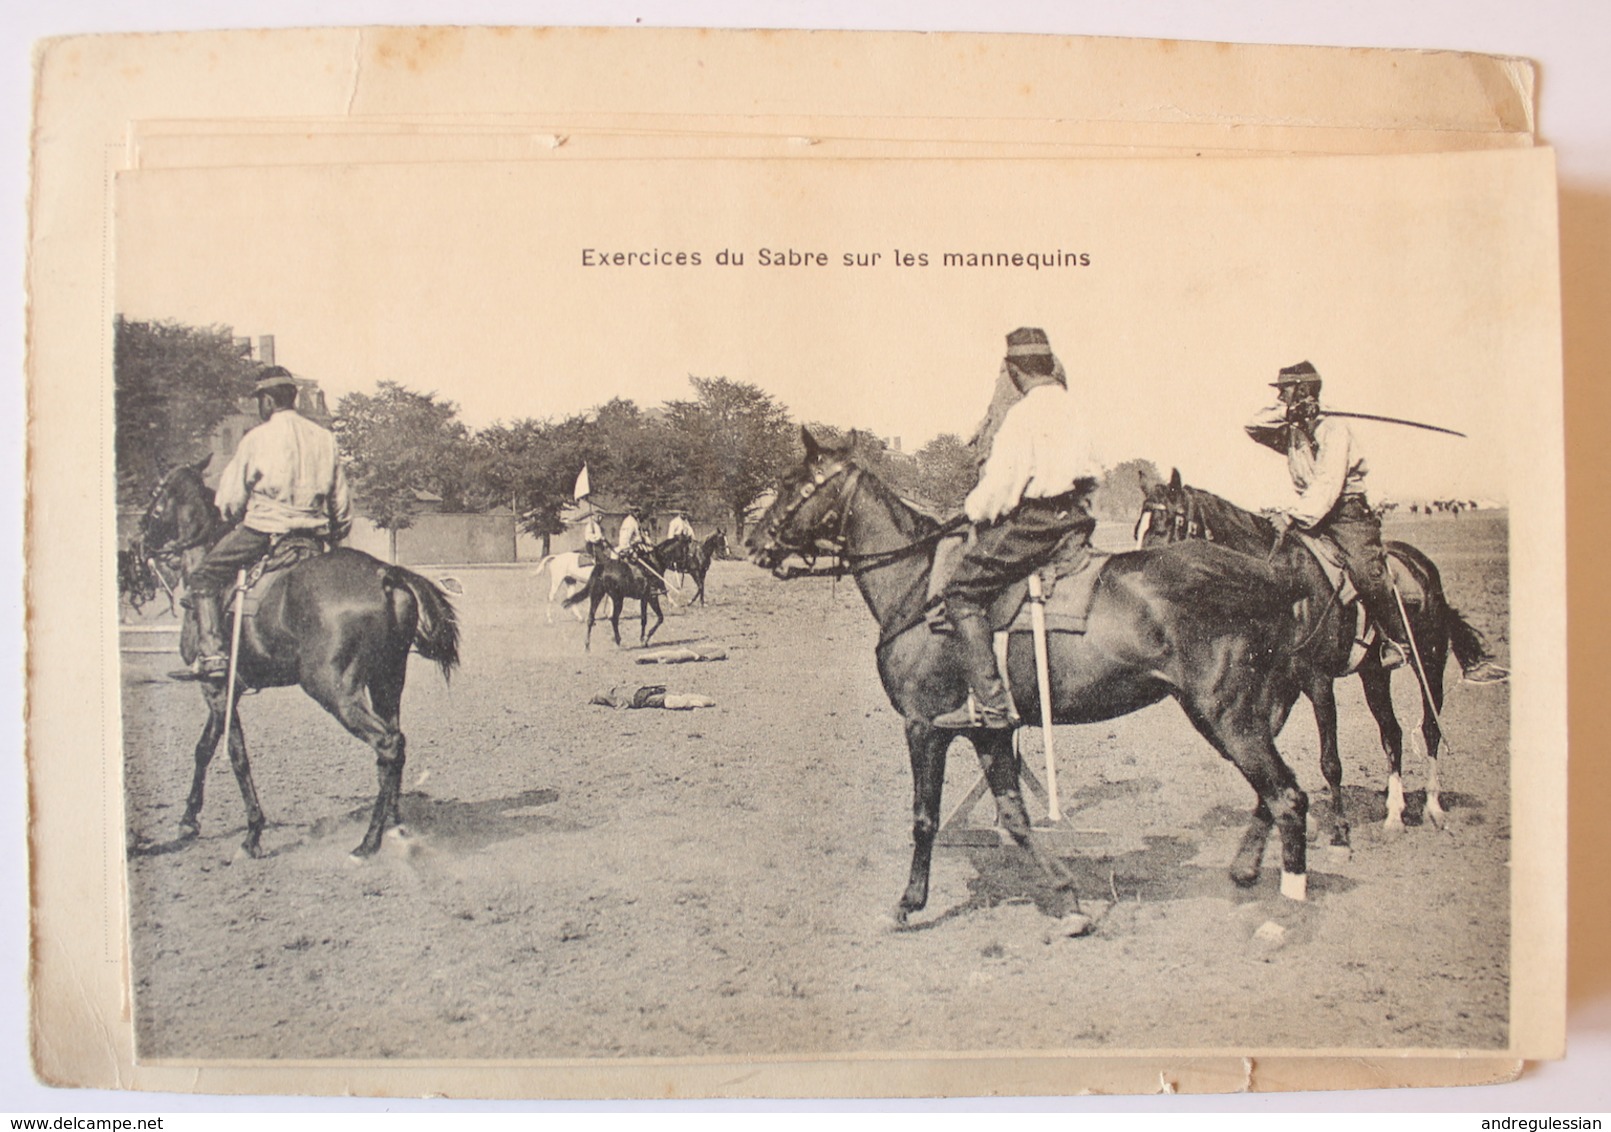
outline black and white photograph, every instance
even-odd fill
[[[107,392],[101,547],[116,569],[104,676],[115,866],[96,878],[123,942],[132,1067],[153,1081],[236,1072],[258,1089],[293,1062],[323,1091],[352,1071],[397,1069],[472,1095],[650,1095],[669,1081],[692,1095],[924,1094],[954,1063],[966,1090],[1020,1062],[1109,1082],[1118,1091],[1248,1088],[1256,1060],[1289,1067],[1278,1088],[1371,1083],[1335,1065],[1468,1066],[1469,1081],[1559,1049],[1564,1001],[1564,654],[1560,306],[1555,163],[1487,88],[1499,124],[1395,116],[1388,96],[1368,108],[1395,132],[1369,148],[1326,126],[1169,123],[991,138],[915,120],[905,134],[800,120],[660,124],[616,108],[433,120],[240,126],[150,114],[106,172]],[[476,45],[452,38],[414,43],[406,67]],[[500,1084],[453,1077],[508,1066]]]

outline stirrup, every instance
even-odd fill
[[[981,704],[971,692],[962,705],[931,720],[932,727],[950,730],[1011,730],[1013,723],[1010,714],[1004,709]]]
[[[227,678],[229,667],[229,660],[227,656],[221,655],[198,657],[195,666],[198,678],[205,680],[223,680]]]
[[[1378,654],[1380,666],[1387,671],[1391,671],[1401,667],[1408,661],[1408,649],[1405,645],[1383,636],[1379,645]]]

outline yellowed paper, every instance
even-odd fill
[[[33,702],[105,703],[99,717],[35,714],[33,724],[39,1068],[56,1080],[153,1088],[439,1091],[460,1095],[837,1095],[1310,1087],[1505,1079],[1518,1059],[1559,1051],[1562,851],[1548,817],[1562,797],[1561,663],[1559,460],[1559,368],[1551,156],[1543,152],[1385,159],[1080,164],[660,162],[626,178],[591,164],[149,171],[116,177],[115,254],[98,313],[41,303],[34,315],[35,482],[33,556]],[[732,1021],[632,1029],[639,1054],[584,1057],[533,1047],[461,1040],[489,974],[460,967],[438,983],[427,960],[412,974],[417,1046],[377,1045],[365,1060],[429,1059],[400,1076],[368,1065],[305,1063],[333,1056],[309,1037],[302,988],[284,994],[292,1036],[269,1052],[256,1022],[204,1008],[205,1033],[162,1024],[168,966],[150,949],[157,869],[221,869],[236,884],[277,886],[299,859],[327,878],[324,841],[287,837],[278,856],[226,864],[239,801],[216,765],[202,853],[134,857],[133,1001],[118,1019],[123,979],[119,757],[132,758],[110,699],[130,671],[108,643],[99,673],[59,663],[71,621],[50,567],[74,552],[110,560],[114,529],[79,537],[41,522],[63,485],[109,508],[110,476],[85,477],[81,455],[50,444],[79,398],[110,409],[105,368],[76,372],[65,361],[107,349],[65,334],[115,312],[276,333],[288,365],[316,374],[333,398],[382,376],[447,392],[473,421],[581,410],[618,391],[645,404],[685,395],[687,372],[738,374],[776,392],[799,419],[863,425],[888,436],[922,402],[920,431],[964,431],[982,408],[1006,329],[1042,323],[1081,379],[1094,421],[1132,420],[1140,393],[1193,408],[1202,428],[1160,446],[1200,480],[1257,465],[1231,419],[1207,428],[1201,404],[1254,396],[1293,352],[1338,359],[1327,375],[1362,400],[1471,431],[1483,455],[1436,450],[1466,480],[1502,451],[1509,490],[1546,503],[1511,515],[1511,543],[1535,549],[1510,565],[1511,749],[1530,751],[1527,769],[1481,800],[1487,822],[1508,806],[1517,883],[1502,885],[1474,942],[1507,924],[1500,1031],[1478,1020],[1457,1040],[1416,1040],[1420,1017],[1356,1019],[1321,1036],[1278,1026],[1182,1043],[1171,1030],[1062,1031],[1064,1011],[1041,1004],[1025,1035],[970,1024],[915,1045],[881,1007],[860,1039],[834,1037],[821,957],[753,971],[732,997],[696,978],[674,993],[692,1004],[761,994],[777,1045],[761,1049]],[[1019,963],[1070,975],[1088,962],[1077,939],[1044,944],[1034,909],[1009,902],[968,912],[969,856],[943,866],[935,929],[900,937],[862,929],[897,893],[909,791],[897,722],[886,710],[855,733],[874,778],[817,803],[864,805],[873,847],[771,864],[782,873],[865,851],[869,863],[808,925],[873,954],[910,943],[921,993],[983,1005],[1027,988]],[[550,915],[539,863],[511,874],[486,907],[448,907],[523,853],[505,840],[466,859],[441,835],[416,895],[475,935]],[[1296,979],[1355,889],[1319,894],[1284,951],[1258,956],[1213,849],[1177,863],[1218,882],[1187,902],[1236,942],[1230,962],[1285,963]],[[105,198],[40,161],[36,294],[77,292],[57,237],[96,243],[82,222]],[[430,726],[478,710],[473,691],[452,702],[421,664],[410,677],[411,764],[450,776],[455,762]],[[364,749],[324,718],[316,749],[297,763],[318,791],[339,779],[361,794],[373,778]],[[585,250],[704,250],[698,271],[587,265]],[[1068,270],[948,266],[943,256],[980,251],[1091,255]],[[100,792],[106,842],[73,845],[53,800]],[[318,712],[295,690],[264,692],[247,727],[262,751],[277,711]],[[271,967],[333,941],[301,928],[252,940]],[[1441,482],[1417,446],[1383,436],[1375,462]],[[956,919],[964,940],[985,931],[968,964],[920,962]],[[1185,728],[1175,760],[1187,775],[1232,774]],[[833,655],[876,707],[869,639]],[[669,836],[701,830],[696,796],[671,787]],[[139,795],[129,830],[164,842],[159,792]],[[175,738],[200,722],[193,692],[171,697]],[[163,690],[124,684],[144,729]],[[761,249],[827,256],[827,262],[763,267]],[[649,881],[628,856],[616,861],[609,888]],[[636,899],[697,899],[709,876]],[[1211,985],[1177,957],[1157,977]],[[536,956],[567,942],[559,925],[533,938]],[[161,746],[182,775],[190,738]],[[1307,788],[1316,776],[1312,755],[1290,755]],[[88,906],[105,925],[100,941],[79,929]],[[746,264],[718,271],[718,250],[744,251]],[[657,836],[624,822],[606,841]],[[95,624],[111,628],[111,576]],[[1354,782],[1379,782],[1370,749]],[[659,974],[641,984],[664,998],[674,986]],[[319,819],[275,805],[298,829]],[[302,1061],[294,1070],[262,1066],[263,1056]],[[499,753],[534,750],[530,740],[504,740]],[[709,847],[687,859],[742,860]],[[146,1020],[138,1061],[130,1025]],[[520,777],[548,772],[516,758]],[[1246,809],[1231,778],[1227,806]],[[543,693],[524,685],[522,712]]]
[[[1533,139],[1527,134],[1332,130],[1305,132],[1249,127],[1197,129],[1173,141],[1090,142],[849,138],[814,132],[754,136],[599,133],[548,122],[510,133],[361,134],[348,131],[311,135],[292,125],[284,135],[222,134],[144,138],[137,145],[135,164],[144,169],[283,165],[611,159],[722,158],[946,159],[971,158],[1235,157],[1271,153],[1443,152],[1532,145]],[[1111,136],[1138,130],[1101,131]]]

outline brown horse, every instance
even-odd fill
[[[1301,899],[1306,888],[1305,796],[1275,747],[1273,733],[1298,695],[1281,647],[1292,638],[1291,598],[1280,579],[1245,556],[1205,543],[1186,551],[1143,551],[1113,556],[1102,566],[1084,633],[1050,635],[1052,716],[1058,724],[1089,723],[1121,716],[1172,696],[1209,743],[1244,774],[1258,800],[1230,873],[1239,886],[1255,884],[1272,825],[1281,833],[1284,894]],[[805,460],[783,480],[776,500],[746,540],[752,561],[778,572],[785,557],[826,539],[841,554],[881,629],[876,655],[879,673],[890,702],[903,717],[914,779],[914,848],[909,882],[894,914],[900,923],[927,903],[932,849],[938,826],[947,749],[957,733],[936,729],[928,721],[961,703],[968,690],[962,665],[947,636],[932,633],[923,615],[939,525],[909,507],[857,461],[852,445],[822,446],[804,429]],[[965,733],[975,747],[997,805],[1002,827],[1065,884],[1068,874],[1035,844],[1019,787],[1019,767],[1009,731],[980,729]],[[1023,719],[1039,719],[1040,707],[1029,634],[1013,634],[1006,654],[1011,686]]]
[[[439,665],[445,680],[458,663],[458,627],[454,609],[438,586],[417,574],[348,548],[308,558],[264,583],[256,615],[243,621],[237,657],[236,703],[244,689],[298,685],[376,753],[379,787],[368,830],[353,855],[366,857],[377,850],[388,820],[397,825],[406,744],[398,722],[410,647]],[[141,524],[142,542],[156,553],[179,554],[186,578],[224,530],[210,489],[201,480],[205,460],[170,470],[153,493]],[[202,683],[210,715],[196,746],[193,784],[181,822],[181,839],[198,837],[206,771],[224,730],[226,692],[221,685]],[[228,749],[247,812],[247,835],[242,847],[253,857],[262,855],[260,840],[266,821],[253,784],[240,715],[232,709]]]
[[[705,583],[712,561],[729,552],[724,531],[718,529],[701,542],[674,538],[663,540],[653,548],[654,558],[662,574],[675,571],[696,581],[696,596],[689,601],[698,600],[702,607],[705,603]]]
[[[1383,668],[1375,648],[1365,653],[1349,668],[1355,648],[1357,605],[1343,606],[1315,557],[1296,540],[1280,537],[1273,523],[1214,494],[1182,483],[1178,469],[1168,482],[1150,487],[1137,526],[1138,541],[1145,546],[1163,546],[1202,538],[1270,563],[1294,579],[1305,595],[1308,624],[1295,657],[1305,693],[1313,707],[1319,735],[1321,770],[1328,784],[1333,822],[1332,845],[1340,849],[1349,845],[1349,828],[1344,814],[1334,681],[1356,670],[1378,729],[1389,771],[1384,829],[1402,830],[1405,802],[1402,784],[1403,732],[1393,707],[1390,670]],[[1468,671],[1492,659],[1484,636],[1448,602],[1437,566],[1417,548],[1399,540],[1384,543],[1390,570],[1400,591],[1414,648],[1410,663],[1421,667],[1422,735],[1428,768],[1425,815],[1436,826],[1442,827],[1438,756],[1442,735],[1438,720],[1444,697],[1444,674],[1449,653]]]
[[[590,602],[584,649],[590,651],[591,635],[600,603],[607,598],[613,603],[610,616],[615,644],[621,646],[619,623],[625,598],[640,602],[640,646],[645,646],[664,620],[659,600],[660,589],[648,576],[642,567],[619,557],[598,560],[585,585],[564,600],[563,607],[569,609],[585,601]],[[653,626],[648,625],[648,614],[652,609],[656,619]]]

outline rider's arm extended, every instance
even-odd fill
[[[1256,442],[1285,454],[1287,450],[1287,411],[1285,405],[1277,404],[1260,411],[1245,427],[1247,433]]]

